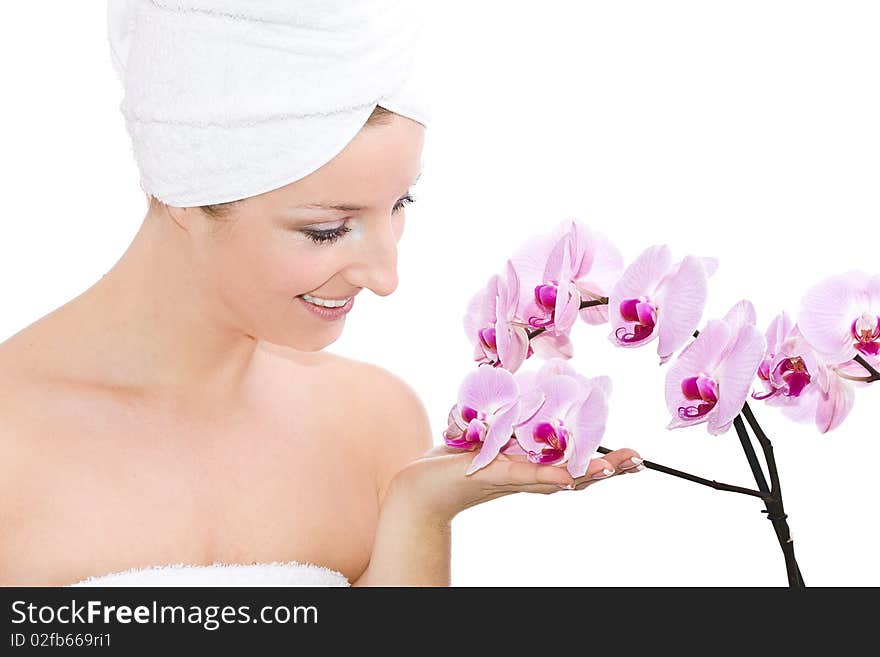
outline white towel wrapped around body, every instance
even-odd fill
[[[351,585],[345,575],[333,569],[313,563],[292,561],[277,561],[269,563],[242,564],[217,562],[209,565],[197,565],[181,563],[129,568],[131,569],[89,577],[67,586],[74,587],[134,586],[138,587],[245,586],[333,586],[346,587]]]
[[[431,116],[417,55],[422,20],[415,0],[108,0],[108,34],[113,62],[125,92],[121,105],[145,192],[172,206],[187,207],[232,201],[269,191],[298,180],[327,163],[351,141],[378,104],[427,126]]]

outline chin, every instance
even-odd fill
[[[316,352],[321,350],[337,341],[340,336],[341,331],[331,335],[329,331],[321,332],[316,332],[310,335],[300,335],[296,337],[286,336],[275,336],[276,339],[268,338],[264,338],[266,341],[302,352]]]

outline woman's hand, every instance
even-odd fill
[[[547,494],[563,490],[569,485],[578,490],[618,474],[632,473],[645,469],[636,450],[625,448],[613,451],[591,461],[584,476],[574,479],[563,465],[532,464],[524,455],[500,453],[491,463],[470,475],[464,473],[475,455],[475,451],[464,451],[441,444],[434,447],[399,471],[392,480],[389,493],[406,500],[409,506],[415,506],[420,514],[424,514],[442,523],[447,523],[459,512],[474,505],[517,492],[527,492]]]

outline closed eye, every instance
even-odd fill
[[[324,244],[334,242],[352,229],[348,226],[344,225],[334,229],[322,231],[303,231],[313,242]],[[396,203],[393,210],[395,213],[402,209],[407,205],[415,202],[415,198],[408,194]]]
[[[352,229],[346,225],[344,225],[334,229],[323,231],[303,231],[309,239],[316,243],[333,243],[343,235]]]

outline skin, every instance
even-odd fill
[[[299,181],[235,204],[228,217],[213,220],[198,209],[151,204],[137,236],[113,268],[86,291],[0,344],[0,585],[65,585],[93,575],[159,564],[247,563],[296,560],[339,569],[354,585],[449,584],[449,524],[459,510],[518,491],[549,493],[571,479],[564,469],[518,462],[504,455],[473,476],[463,474],[473,455],[437,447],[422,402],[408,385],[380,367],[320,351],[339,337],[346,320],[325,321],[308,312],[299,294],[344,298],[365,289],[385,297],[397,288],[397,250],[406,216],[401,201],[421,170],[424,126],[394,114],[389,125],[367,126],[329,163]],[[590,485],[589,475],[608,467],[619,473],[635,451],[623,449],[594,460],[578,488]],[[359,212],[296,210],[293,206],[324,202],[361,204]],[[335,241],[316,245],[306,233],[346,225],[352,230]]]

